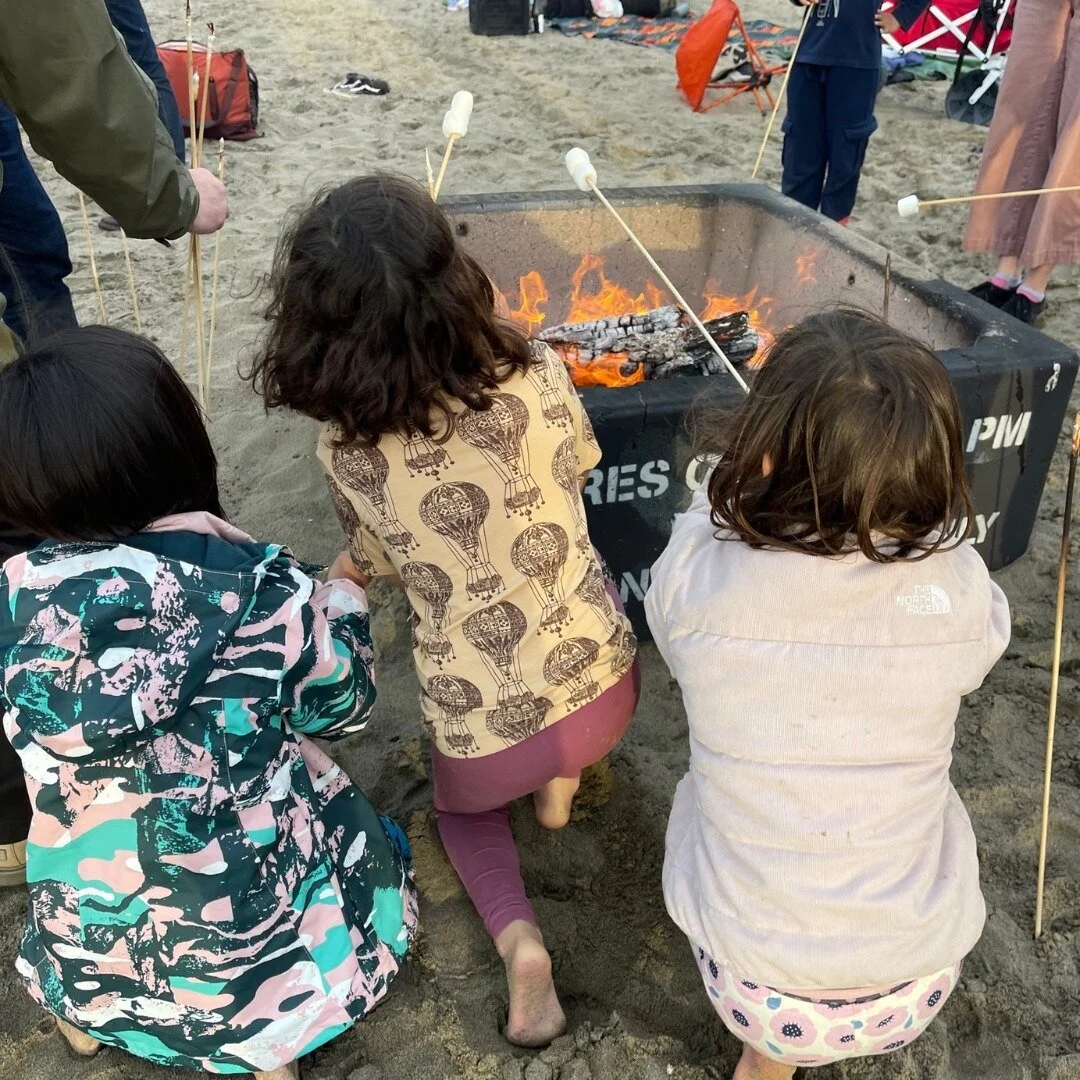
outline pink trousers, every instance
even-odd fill
[[[1014,34],[988,137],[976,190],[979,194],[1080,185],[1080,0],[1019,0],[1016,8]],[[963,249],[1019,258],[1023,267],[1080,262],[1080,192],[971,203]]]
[[[638,661],[623,679],[590,703],[511,748],[475,759],[451,758],[432,748],[432,769],[438,826],[445,850],[492,938],[519,918],[536,925],[534,912],[526,894],[509,820],[509,803],[532,793],[556,777],[574,777],[609,754],[620,741],[634,713],[640,693],[640,671]]]

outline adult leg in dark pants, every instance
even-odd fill
[[[0,160],[3,170],[3,184],[0,193],[0,291],[7,300],[4,322],[23,342],[76,324],[76,317],[65,279],[72,270],[65,233],[58,215],[25,152],[18,123],[14,115],[0,102]]]
[[[185,161],[185,148],[184,131],[178,106],[173,89],[161,62],[140,0],[104,0],[111,21],[123,38],[130,56],[154,83],[157,92],[159,117],[172,138],[179,160]]]
[[[819,210],[828,162],[828,149],[826,125],[826,90],[828,69],[819,65],[796,63],[792,65],[788,86],[788,108],[782,128],[784,135],[782,154],[782,193],[813,210]]]
[[[877,70],[832,67],[827,69],[825,88],[826,110],[826,134],[828,145],[828,170],[821,197],[820,210],[825,216],[837,221],[846,221],[854,208],[861,171],[870,137],[877,128],[874,109],[881,73]]]

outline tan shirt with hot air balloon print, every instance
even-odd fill
[[[536,362],[526,375],[514,374],[498,388],[489,411],[459,411],[453,433],[446,442],[389,435],[376,446],[332,448],[333,429],[324,430],[318,453],[327,471],[332,498],[358,569],[373,576],[397,574],[403,580],[413,611],[413,653],[420,680],[424,722],[440,751],[452,757],[484,756],[514,745],[589,703],[627,674],[635,660],[636,642],[627,619],[617,610],[605,588],[603,574],[589,539],[578,479],[598,464],[601,454],[588,419],[562,362],[546,347],[538,347]]]

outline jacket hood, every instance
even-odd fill
[[[5,563],[0,611],[0,647],[6,652],[2,690],[6,709],[15,701],[34,701],[34,708],[22,711],[21,724],[34,724],[34,736],[52,758],[113,759],[165,729],[190,706],[215,669],[215,657],[232,645],[266,580],[293,573],[293,564],[281,547],[185,531],[143,533],[116,543],[46,543]],[[259,667],[265,669],[267,656],[259,654]]]

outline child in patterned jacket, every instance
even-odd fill
[[[376,574],[401,580],[413,610],[413,658],[421,684],[423,718],[431,736],[434,800],[442,842],[505,963],[510,992],[506,1038],[521,1045],[540,1046],[560,1034],[566,1021],[553,984],[552,965],[524,888],[509,819],[509,802],[532,794],[539,823],[554,830],[567,824],[582,769],[610,754],[624,733],[637,703],[636,641],[590,542],[579,484],[601,457],[591,427],[561,360],[508,322],[487,275],[457,242],[447,218],[421,187],[406,179],[372,175],[321,193],[286,231],[272,277],[271,333],[253,373],[269,406],[287,406],[327,423],[318,449],[353,560],[341,569],[363,584]]]
[[[382,999],[409,949],[417,921],[408,843],[396,824],[378,815],[360,790],[309,737],[337,738],[363,728],[374,700],[366,596],[351,580],[313,581],[281,545],[257,543],[222,519],[213,453],[194,398],[151,343],[118,330],[94,327],[57,334],[0,372],[0,515],[46,541],[5,563],[0,581],[0,695],[7,735],[22,761],[34,813],[26,849],[30,908],[17,968],[33,998],[58,1017],[60,1030],[79,1054],[112,1044],[156,1063],[282,1080],[299,1076],[297,1059],[356,1023]]]

